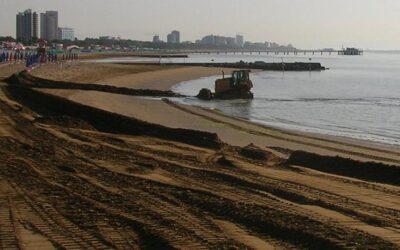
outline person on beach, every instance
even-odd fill
[[[3,52],[0,56],[0,63],[4,63],[5,61],[5,53]]]

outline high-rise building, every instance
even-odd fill
[[[41,38],[42,38],[48,41],[52,41],[57,39],[58,35],[58,12],[56,11],[46,11],[45,13],[41,13],[41,17],[40,15],[41,21],[41,27],[40,25],[41,33]]]
[[[234,47],[236,46],[236,39],[233,37],[227,37],[226,40],[227,46]]]
[[[208,36],[203,37],[201,41],[201,44],[211,45],[215,45],[216,41],[216,36],[212,35],[208,35]]]
[[[174,31],[172,31],[172,33],[175,37],[175,42],[179,44],[180,42],[181,44],[181,41],[180,32],[176,30]]]
[[[167,43],[175,43],[175,38],[172,34],[168,34],[167,37]]]
[[[167,42],[170,43],[179,44],[181,40],[180,37],[180,32],[176,30],[173,31],[169,34],[168,34],[167,38]]]
[[[175,43],[175,39],[174,35],[170,33],[170,34],[167,35],[167,43]]]
[[[39,38],[39,15],[35,12],[33,13],[32,14],[32,37],[35,38]]]
[[[160,39],[159,35],[154,35],[153,39],[153,43],[160,43]]]
[[[75,39],[74,30],[71,28],[60,27],[59,29],[58,27],[58,34],[57,39],[60,40],[68,40],[73,41]]]
[[[227,45],[227,38],[222,36],[215,36],[215,45],[219,46],[223,46]]]
[[[243,47],[244,45],[244,37],[241,35],[236,35],[236,45],[239,47]]]
[[[23,33],[24,27],[24,14],[20,12],[20,13],[17,14],[16,19],[16,39],[18,40],[22,40],[24,36],[24,31]]]
[[[240,39],[233,37],[228,37],[216,35],[209,35],[202,38],[202,39],[198,41],[199,44],[210,45],[220,46],[239,47],[243,47],[243,37],[239,38]],[[239,39],[239,43],[238,45],[238,41]]]
[[[26,42],[31,42],[34,38],[38,38],[38,14],[30,9],[29,9],[23,12],[18,13],[16,17],[16,34],[17,40],[23,41]]]

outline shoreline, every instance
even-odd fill
[[[373,140],[365,139],[342,135],[337,135],[326,133],[318,132],[306,131],[299,129],[295,129],[287,128],[277,125],[276,126],[268,124],[263,123],[263,121],[252,120],[252,119],[228,114],[219,109],[215,109],[206,107],[200,105],[177,102],[181,105],[194,107],[223,116],[241,121],[249,122],[250,123],[264,128],[298,136],[302,136],[310,138],[317,138],[323,140],[350,145],[354,145],[363,146],[370,149],[376,149],[379,151],[376,147],[382,147],[388,150],[400,150],[400,144],[391,144]],[[182,84],[181,82],[177,84]]]
[[[312,138],[318,138],[322,140],[328,140],[338,142],[346,142],[347,144],[358,145],[362,145],[369,148],[373,148],[382,147],[389,150],[400,150],[400,144],[393,144],[371,139],[364,139],[350,136],[335,134],[326,133],[315,131],[306,131],[301,129],[289,128],[277,125],[267,124],[260,120],[256,120],[233,115],[226,113],[219,109],[215,109],[195,104],[185,103],[178,101],[179,104],[184,105],[191,106],[199,108],[213,112],[217,112],[217,114],[232,118],[241,120],[256,124],[263,128],[274,129],[282,132],[296,135],[301,136],[306,136]],[[183,84],[186,82],[181,82],[176,84],[169,89],[172,91],[177,91],[175,87],[181,84]],[[340,131],[331,131],[340,133]],[[192,80],[198,80],[197,78]],[[304,129],[308,129],[306,126]],[[310,130],[314,130],[311,127]],[[177,92],[178,94],[181,92]],[[317,130],[320,128],[316,128]]]
[[[146,88],[165,91],[172,90],[175,86],[184,82],[210,76],[217,75],[223,69],[215,68],[160,66],[151,66],[156,68],[146,69],[142,72],[127,73],[126,69],[122,70],[121,74],[115,74],[107,71],[102,80],[95,80],[99,84],[105,84],[122,87],[135,88]],[[223,117],[241,122],[249,123],[249,126],[254,126],[279,133],[297,137],[304,137],[308,139],[315,139],[319,141],[330,143],[342,144],[346,146],[364,148],[367,150],[373,150],[385,152],[389,151],[394,152],[400,149],[394,145],[381,143],[373,141],[341,136],[295,130],[272,126],[267,125],[237,117],[231,116],[225,113],[217,112],[207,108],[184,104],[177,102],[181,105],[210,112]],[[126,110],[126,105],[118,105],[118,101],[115,97],[111,97],[107,94],[95,95],[97,94],[83,92],[56,90],[45,90],[49,93],[61,95],[66,95],[68,99],[93,105],[97,105],[97,107],[107,109],[110,111],[129,115],[130,116],[138,116],[156,123],[163,122],[168,126],[172,126],[179,127],[179,125],[166,119],[160,119],[154,118],[157,114],[152,115],[144,112],[133,112]],[[164,106],[159,104],[157,100],[141,100],[137,97],[133,100],[125,100],[127,97],[122,97],[126,103],[131,103],[132,107],[138,105],[143,109],[155,110],[151,106],[156,106],[162,110]],[[110,108],[108,103],[100,104],[97,100],[110,97],[114,105],[117,105],[121,110]],[[47,74],[47,70],[51,70],[53,66],[42,71],[38,70],[33,72],[34,75],[43,77]],[[52,80],[59,80],[65,77],[62,75],[52,75]],[[125,65],[117,64],[117,67],[138,67],[138,65],[127,64]],[[105,63],[103,67],[113,67],[114,70],[114,64]],[[197,129],[207,129],[206,126],[197,126]],[[190,128],[190,124],[186,124],[184,128]],[[84,67],[92,63],[83,63]],[[73,67],[81,67],[79,63]],[[72,70],[74,75],[78,73]],[[86,78],[86,82],[90,82]],[[214,132],[218,132],[213,129]],[[228,142],[231,142],[228,138]]]
[[[258,121],[228,114],[219,109],[214,109],[194,104],[190,104],[179,102],[177,102],[181,105],[197,107],[198,108],[234,119],[237,119],[241,121],[246,121],[252,123],[261,127],[295,135],[300,136],[306,136],[310,138],[318,138],[322,140],[329,140],[329,141],[353,145],[362,145],[370,149],[378,147],[383,147],[389,150],[400,150],[400,145],[387,143],[371,140],[358,138],[342,135],[334,135],[332,134],[307,131],[293,129],[281,127],[277,124],[276,126],[263,123],[263,121]],[[170,87],[169,90],[174,91],[176,86],[186,83],[184,82],[178,82]],[[191,79],[194,80],[199,80],[197,79]],[[179,92],[176,93],[180,94]]]
[[[322,140],[334,142],[338,143],[342,143],[345,145],[352,145],[365,146],[365,148],[372,149],[379,151],[379,149],[375,148],[379,146],[389,150],[400,150],[400,145],[393,144],[380,142],[371,140],[337,135],[327,134],[315,132],[292,129],[276,126],[265,124],[261,121],[257,121],[237,116],[230,115],[218,109],[213,109],[195,105],[185,104],[181,105],[191,106],[203,109],[210,112],[215,112],[216,114],[224,116],[241,121],[245,121],[261,127],[281,132],[298,136],[302,136],[310,138],[318,138]]]
[[[113,248],[152,249],[224,248],[288,249],[311,248],[356,248],[397,249],[400,244],[400,184],[399,151],[393,152],[340,143],[262,126],[210,110],[172,102],[166,99],[152,99],[108,92],[104,87],[102,92],[96,90],[99,79],[120,79],[127,75],[134,88],[145,82],[134,82],[134,76],[151,81],[160,76],[153,86],[166,87],[183,72],[173,68],[169,82],[161,82],[165,77],[165,69],[109,66],[93,67],[78,64],[62,70],[53,65],[33,72],[51,77],[69,81],[62,85],[65,89],[47,89],[35,87],[33,78],[21,78],[26,82],[0,83],[0,200],[3,211],[0,228],[11,228],[0,233],[0,245],[6,241],[8,247],[48,248],[105,249]],[[72,90],[74,82],[90,83],[95,90]],[[52,84],[50,80],[42,80],[42,84]]]

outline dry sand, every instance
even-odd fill
[[[38,68],[33,72],[34,75],[43,78],[54,80],[75,82],[84,83],[95,83],[141,89],[147,89],[168,90],[176,84],[182,82],[203,77],[222,74],[223,69],[226,74],[230,74],[231,70],[218,68],[191,67],[187,67],[147,65],[143,65],[90,63],[74,63],[62,66],[58,64],[48,65],[44,67]]]
[[[18,64],[6,64],[0,65],[0,81],[8,77],[15,72],[17,72],[23,70],[25,67],[25,65],[21,63],[16,63]]]
[[[105,79],[112,78],[120,76],[126,76],[132,74],[148,72],[159,72],[165,69],[172,69],[176,67],[147,66],[146,65],[140,66],[134,66],[119,64],[101,64],[73,62],[73,63],[56,64],[52,64],[41,67],[36,68],[32,73],[37,76],[48,79],[64,81],[85,83],[89,83],[101,81]]]
[[[75,101],[151,122],[177,128],[187,128],[213,132],[230,145],[223,145],[221,149],[203,148],[154,137],[112,134],[91,130],[89,126],[69,126],[44,122],[30,122],[37,114],[56,117],[62,114],[51,112],[51,107],[28,105],[22,107],[11,98],[4,87],[0,99],[0,224],[0,248],[23,248],[110,249],[167,249],[172,247],[181,249],[238,248],[273,249],[400,249],[400,187],[312,170],[305,167],[291,166],[284,163],[291,150],[299,149],[330,155],[338,154],[356,159],[399,163],[399,151],[394,149],[382,149],[355,142],[350,144],[339,139],[332,140],[263,127],[199,108],[172,104],[168,102],[105,93],[64,90],[43,90]],[[184,78],[199,69],[169,69],[155,72],[146,70],[136,75],[128,71],[126,79],[106,67],[98,70],[109,83],[142,86],[146,81],[160,82],[167,76],[171,82]],[[236,146],[244,146],[252,142],[265,150],[266,160],[245,157]],[[84,82],[88,77],[70,72],[52,74],[53,79],[70,74],[71,78]],[[166,82],[156,86],[164,89],[172,83]],[[35,74],[46,76],[44,70]],[[101,80],[93,76],[96,83]]]

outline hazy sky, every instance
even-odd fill
[[[166,41],[166,34],[174,29],[179,29],[183,40],[194,40],[211,33],[216,34],[233,36],[237,33],[243,34],[246,40],[255,41],[274,41],[284,44],[291,43],[300,48],[313,48],[351,46],[363,48],[390,49],[400,49],[400,0],[248,0],[0,0],[0,36],[9,35],[15,36],[15,16],[17,12],[30,8],[37,11],[59,10],[59,26],[74,27],[77,38],[96,37],[103,35],[117,36],[140,40],[151,40],[154,34],[160,34],[161,38]]]

